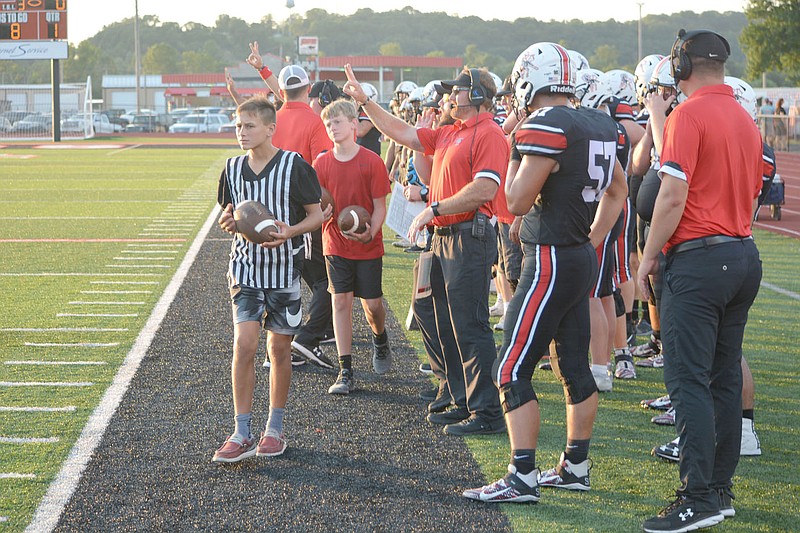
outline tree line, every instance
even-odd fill
[[[407,7],[383,13],[363,8],[349,16],[333,14],[321,9],[312,9],[304,15],[295,14],[285,21],[276,21],[269,14],[254,24],[222,14],[211,27],[196,23],[180,24],[160,20],[157,16],[145,15],[139,19],[143,74],[166,74],[222,72],[225,67],[241,63],[249,51],[248,42],[258,40],[262,51],[297,59],[296,35],[313,35],[319,37],[321,55],[380,55],[461,56],[467,65],[485,66],[502,77],[510,73],[517,55],[528,45],[538,41],[554,41],[585,55],[593,67],[604,71],[617,68],[633,71],[639,59],[637,21],[622,22],[542,21],[532,18],[519,18],[513,21],[483,20],[477,17],[454,17],[443,12],[425,13]],[[771,48],[759,47],[761,40],[772,39],[769,20],[763,17],[770,3],[790,3],[797,0],[752,0],[748,10],[757,11],[758,20],[748,22],[749,13],[707,11],[699,14],[687,11],[669,15],[649,15],[643,18],[643,54],[668,53],[679,28],[708,28],[725,35],[733,47],[727,70],[729,74],[760,83],[760,71],[794,65],[799,72],[797,46],[786,58],[774,52],[779,43],[771,42]],[[95,91],[99,93],[102,76],[108,74],[132,75],[134,71],[134,19],[128,18],[107,26],[92,37],[70,47],[69,59],[62,61],[64,82],[81,82],[91,75]],[[50,83],[50,67],[48,61],[0,61],[0,84]],[[756,73],[747,74],[747,59],[739,38],[749,49],[761,52]],[[784,73],[770,73],[770,85],[780,85],[799,78],[784,68]],[[787,39],[798,39],[800,24],[782,20],[789,28]],[[428,79],[442,77],[442,73],[424,72],[419,75]]]

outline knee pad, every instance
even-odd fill
[[[565,391],[566,403],[575,405],[582,402],[598,391],[597,386],[585,358],[569,358],[565,359],[559,358],[557,365],[553,365],[554,372],[557,369],[558,376],[561,381]]]
[[[503,412],[507,413],[516,409],[531,401],[535,401],[537,398],[530,381],[514,381],[499,387],[499,394]]]
[[[620,289],[614,289],[613,295],[615,306],[615,313],[616,317],[625,316],[625,307],[624,300],[621,293]]]

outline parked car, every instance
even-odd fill
[[[129,122],[122,117],[127,114],[125,109],[116,109],[112,108],[101,112],[104,113],[112,124],[116,124],[120,126],[119,130],[115,131],[123,131]]]
[[[138,114],[133,114],[130,122],[126,127],[125,132],[141,132],[148,133],[152,132],[163,131],[163,126],[158,115],[150,113],[142,113]]]
[[[184,117],[177,123],[168,128],[170,133],[218,133],[223,124],[229,123],[230,119],[224,115],[220,114],[191,114]]]
[[[94,133],[99,134],[110,134],[122,131],[122,127],[118,124],[112,124],[109,120],[108,116],[102,113],[94,113],[92,117]],[[61,126],[61,131],[67,133],[72,133],[77,132],[81,133],[85,131],[88,118],[87,114],[79,113],[72,116],[62,121]]]
[[[220,127],[220,133],[234,133],[236,130],[236,122],[237,121],[233,120],[231,122],[224,124]]]
[[[17,122],[32,114],[39,114],[37,113],[32,113],[25,111],[8,111],[0,114],[3,118],[6,118],[10,122],[12,126]]]
[[[52,129],[52,116],[49,114],[31,114],[15,123],[12,130],[15,134],[28,135],[39,135],[51,133]]]
[[[11,131],[12,129],[12,124],[7,118],[0,116],[0,133],[6,133]]]

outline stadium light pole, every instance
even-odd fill
[[[139,28],[139,23],[138,0],[135,0],[134,38],[135,71],[135,93],[136,107],[137,115],[140,111],[140,51]]]
[[[637,32],[638,40],[638,60],[641,60],[643,56],[643,50],[642,27],[642,10],[643,2],[636,2],[639,8],[638,25],[638,34]]]

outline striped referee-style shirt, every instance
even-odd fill
[[[276,219],[292,225],[305,218],[304,205],[319,200],[318,191],[314,201],[314,187],[306,182],[313,179],[319,192],[319,187],[314,171],[297,153],[281,150],[257,176],[247,163],[247,155],[237,156],[227,160],[223,176],[227,191],[222,191],[224,200],[219,201],[224,206],[228,201],[235,207],[244,200],[254,200],[263,203]],[[305,240],[301,236],[288,240],[277,248],[266,248],[248,241],[237,233],[232,242],[228,275],[230,285],[240,285],[260,289],[289,288],[300,275]]]

